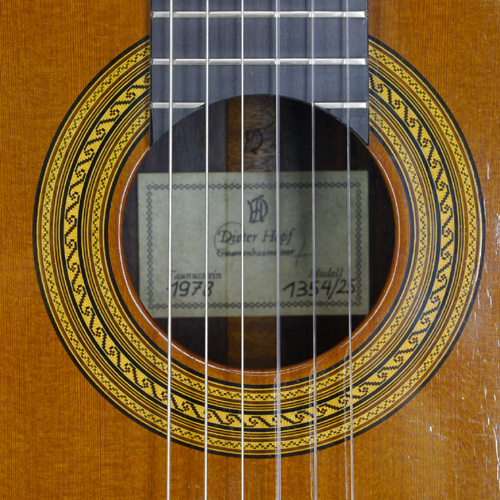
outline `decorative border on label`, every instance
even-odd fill
[[[403,283],[391,308],[378,329],[353,354],[353,390],[350,394],[348,365],[342,362],[317,375],[317,441],[320,448],[343,442],[351,433],[346,413],[352,400],[355,436],[387,418],[411,398],[435,373],[457,340],[469,313],[479,280],[483,251],[484,219],[479,186],[471,155],[454,119],[435,91],[410,65],[378,41],[370,39],[370,127],[392,156],[406,191],[411,222],[412,246]],[[34,224],[35,256],[41,290],[54,325],[71,358],[96,388],[121,411],[158,434],[167,434],[167,355],[149,341],[126,309],[114,282],[108,256],[107,223],[115,182],[129,153],[149,128],[149,43],[147,39],[133,46],[105,68],[80,95],[64,119],[47,154],[38,188]],[[177,443],[204,449],[204,377],[172,360],[172,424],[168,431]],[[240,388],[223,381],[209,380],[208,450],[239,457],[241,448]],[[306,453],[312,449],[313,392],[310,379],[301,379],[281,387],[282,455]],[[249,386],[245,388],[245,452],[248,457],[272,457],[275,453],[275,389],[271,386]]]
[[[168,190],[168,184],[160,183],[153,183],[146,186],[146,270],[147,309],[150,313],[154,309],[168,310],[168,303],[155,301],[153,283],[155,274],[154,267],[153,248],[154,244],[152,219],[153,215],[153,193],[157,191]],[[355,298],[352,302],[352,306],[359,306],[363,298],[360,292],[365,285],[362,279],[362,253],[361,249],[362,235],[361,223],[362,219],[361,192],[361,184],[357,182],[351,182],[351,191],[357,193],[352,197],[356,200],[354,216],[355,223],[353,225],[355,258],[353,282],[357,284]],[[309,182],[280,182],[280,189],[311,189],[313,184]],[[280,301],[281,307],[285,308],[302,307],[312,307],[313,300],[300,300],[298,301]],[[183,182],[174,185],[173,190],[205,190],[205,184]],[[241,310],[241,302],[210,302],[209,307],[213,309],[225,309],[232,308]],[[172,303],[172,309],[201,309],[205,308],[204,300],[197,303]],[[276,308],[276,302],[250,302],[245,302],[245,309]],[[317,189],[347,188],[347,182],[320,182],[315,185]],[[241,189],[241,184],[237,183],[209,184],[209,190]],[[258,189],[275,189],[276,183],[245,183],[245,190]],[[348,306],[348,301],[337,301],[328,300],[315,302],[320,307],[329,307]]]

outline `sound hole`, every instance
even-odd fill
[[[363,284],[366,304],[361,314],[354,309],[352,320],[353,329],[361,323],[380,295],[390,271],[394,246],[394,219],[390,197],[380,170],[362,141],[351,134],[351,167],[354,176],[360,174],[367,182],[366,239],[353,241],[353,250],[360,241],[369,248],[365,254],[368,261],[367,280]],[[281,317],[281,356],[283,367],[312,358],[313,319],[309,309],[305,312],[301,295],[311,301],[312,283],[304,279],[296,280],[288,274],[281,279],[281,300],[293,305]],[[275,172],[275,99],[270,96],[250,96],[245,98],[245,172]],[[297,101],[281,99],[281,171],[285,180],[288,173],[303,172],[310,178],[312,147],[310,106]],[[211,105],[209,131],[209,172],[240,172],[240,99],[232,99]],[[144,281],[148,272],[150,278],[157,272],[146,268],[144,257],[139,258],[140,236],[153,215],[168,224],[168,217],[164,214],[149,213],[150,219],[139,216],[139,195],[139,184],[137,176],[129,193],[124,214],[123,235],[124,254],[131,282],[142,294],[141,298],[148,310]],[[208,331],[208,356],[211,361],[234,367],[239,366],[241,357],[241,319],[236,312],[240,298],[238,293],[225,298],[236,307],[229,316],[221,316],[211,304],[212,298],[209,294]],[[173,130],[173,172],[178,173],[205,172],[205,112],[200,110],[183,119]],[[259,315],[245,307],[245,369],[273,369],[276,365],[276,313]],[[335,118],[319,110],[316,112],[315,165],[317,173],[346,171],[346,128]],[[203,357],[205,350],[205,329],[204,308],[196,314],[182,313],[182,317],[172,316],[172,338],[188,350]],[[317,303],[345,303],[347,271],[343,265],[322,265],[317,263]],[[316,322],[318,355],[323,353],[348,336],[348,317],[345,311],[326,313],[320,306]],[[198,306],[203,303],[204,279],[200,273],[178,273],[176,262],[182,257],[173,253],[172,258],[173,281],[172,292],[180,300],[180,296],[198,297]],[[233,208],[227,208],[227,219],[209,237],[210,252],[228,248],[241,237],[241,210],[236,215]],[[139,173],[168,173],[168,133],[154,144],[139,169]],[[246,252],[254,251],[253,240],[273,240],[272,227],[244,231],[248,236],[244,244],[246,276],[259,264]],[[176,194],[176,182],[174,178],[172,218],[189,209],[191,196],[204,199],[205,189],[196,189],[185,199]],[[269,212],[269,202],[264,206],[259,202],[264,196],[257,192],[244,203],[249,218],[258,218]],[[281,255],[286,255],[284,246],[293,239],[299,242],[297,232],[283,222]],[[151,306],[149,310],[159,327],[167,331],[168,319],[164,303],[162,313]],[[220,286],[217,280],[222,273],[220,261],[217,269],[209,267],[209,280]],[[299,211],[307,212],[310,199],[308,195],[298,202]],[[290,245],[290,253],[311,259],[310,254]],[[204,250],[205,236],[203,225],[195,233]],[[224,191],[211,192],[210,199],[226,196]],[[151,192],[165,191],[156,180]],[[282,200],[292,195],[282,188],[280,192]],[[359,223],[359,214],[351,209],[353,221]],[[233,184],[241,182],[239,173],[231,178]],[[336,241],[335,246],[347,247],[347,241]],[[167,286],[162,285],[165,296],[162,301],[168,298]],[[321,217],[322,209],[318,205],[316,217]],[[164,260],[168,254],[168,244],[164,249]],[[242,281],[240,273],[231,279]],[[245,298],[251,296],[251,291],[245,291]],[[323,237],[317,230],[317,241]],[[294,182],[302,187],[308,183]],[[204,261],[198,265],[204,271]],[[337,224],[333,218],[332,229]],[[300,189],[293,196],[300,196]]]

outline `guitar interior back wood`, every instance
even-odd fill
[[[39,176],[47,150],[62,119],[82,89],[113,58],[148,33],[148,2],[87,1],[65,2],[56,0],[1,5],[2,60],[1,153],[0,209],[2,225],[1,279],[0,394],[1,411],[0,498],[122,499],[165,498],[166,464],[165,440],[142,427],[118,411],[93,388],[67,355],[50,322],[38,286],[32,246],[33,210]],[[470,147],[478,171],[485,206],[486,226],[485,256],[481,282],[472,313],[455,348],[432,380],[405,406],[381,424],[354,439],[354,495],[358,499],[396,498],[500,498],[499,465],[497,436],[500,431],[498,381],[500,348],[498,342],[499,196],[498,124],[500,120],[500,34],[500,4],[495,0],[459,1],[406,0],[394,2],[370,1],[370,32],[408,60],[425,76],[450,108]],[[349,446],[349,442],[322,451],[319,456],[319,499],[348,497],[351,488]],[[173,498],[203,498],[203,453],[173,444]],[[234,458],[209,455],[209,498],[240,498],[239,465]],[[283,499],[309,498],[311,455],[301,455],[283,460]],[[247,498],[275,498],[275,465],[273,460],[247,460],[245,481]],[[370,150],[383,167],[397,191],[397,177],[382,146],[372,137]],[[400,211],[398,224],[402,243],[398,255],[405,258],[405,211]],[[144,138],[128,161],[132,169],[149,145]]]

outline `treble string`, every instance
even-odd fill
[[[312,232],[312,320],[312,325],[313,331],[312,340],[313,362],[313,468],[313,476],[312,480],[313,500],[318,500],[318,460],[317,417],[317,303],[316,280],[316,178],[315,139],[316,131],[315,108],[315,42],[315,1],[311,0],[310,33],[311,55],[311,121],[311,177],[312,181],[311,204],[312,218],[311,216]]]
[[[350,105],[350,70],[349,59],[350,55],[349,38],[349,0],[346,0],[345,27],[346,55],[346,99],[347,103],[346,124],[347,128],[346,143],[347,173],[347,211],[348,233],[347,237],[348,263],[348,324],[349,346],[349,433],[350,477],[350,492],[351,500],[355,499],[354,490],[354,455],[353,432],[353,401],[352,396],[353,392],[352,355],[352,276],[351,243],[351,148],[350,125],[351,120]]]
[[[281,500],[281,481],[282,475],[281,470],[282,466],[281,457],[281,328],[280,305],[280,238],[276,238],[276,422],[276,500]],[[275,137],[276,151],[276,234],[280,235],[280,0],[275,0],[275,90],[276,102],[275,106],[276,124],[276,133]]]
[[[169,11],[169,124],[168,129],[169,155],[168,207],[168,321],[167,325],[168,341],[168,351],[167,355],[168,359],[167,388],[167,475],[166,494],[167,500],[171,499],[171,389],[172,367],[172,262],[172,203],[173,181],[173,89],[173,23],[174,15],[173,0],[170,0]]]

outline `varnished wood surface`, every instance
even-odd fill
[[[65,353],[45,310],[37,284],[32,247],[33,206],[43,159],[60,122],[80,91],[115,56],[148,33],[148,7],[145,2],[64,2],[55,0],[25,4],[4,4],[0,7],[2,71],[0,205],[1,222],[0,287],[1,304],[0,377],[0,499],[64,499],[165,498],[165,440],[138,426],[109,404],[88,382]],[[500,348],[498,344],[499,190],[498,130],[500,99],[499,37],[500,5],[497,1],[408,0],[370,3],[370,31],[408,60],[428,79],[450,108],[470,146],[482,184],[486,215],[486,250],[482,281],[471,316],[457,345],[434,378],[413,400],[382,424],[354,439],[354,494],[357,499],[402,498],[444,499],[499,498],[497,435],[500,431],[498,382]],[[348,446],[339,445],[320,455],[320,498],[347,498],[350,468]],[[173,446],[176,498],[200,499],[203,485],[202,454],[179,446]],[[210,498],[239,498],[239,473],[230,472],[235,460],[210,455]],[[310,456],[304,455],[283,461],[283,499],[309,498],[308,482],[302,474],[310,469]],[[274,498],[274,468],[272,461],[248,460],[246,475],[248,498]],[[389,165],[383,149],[373,139],[370,150],[382,164]],[[400,258],[404,260],[404,220],[400,228]],[[148,145],[143,140],[130,162],[137,161]]]

